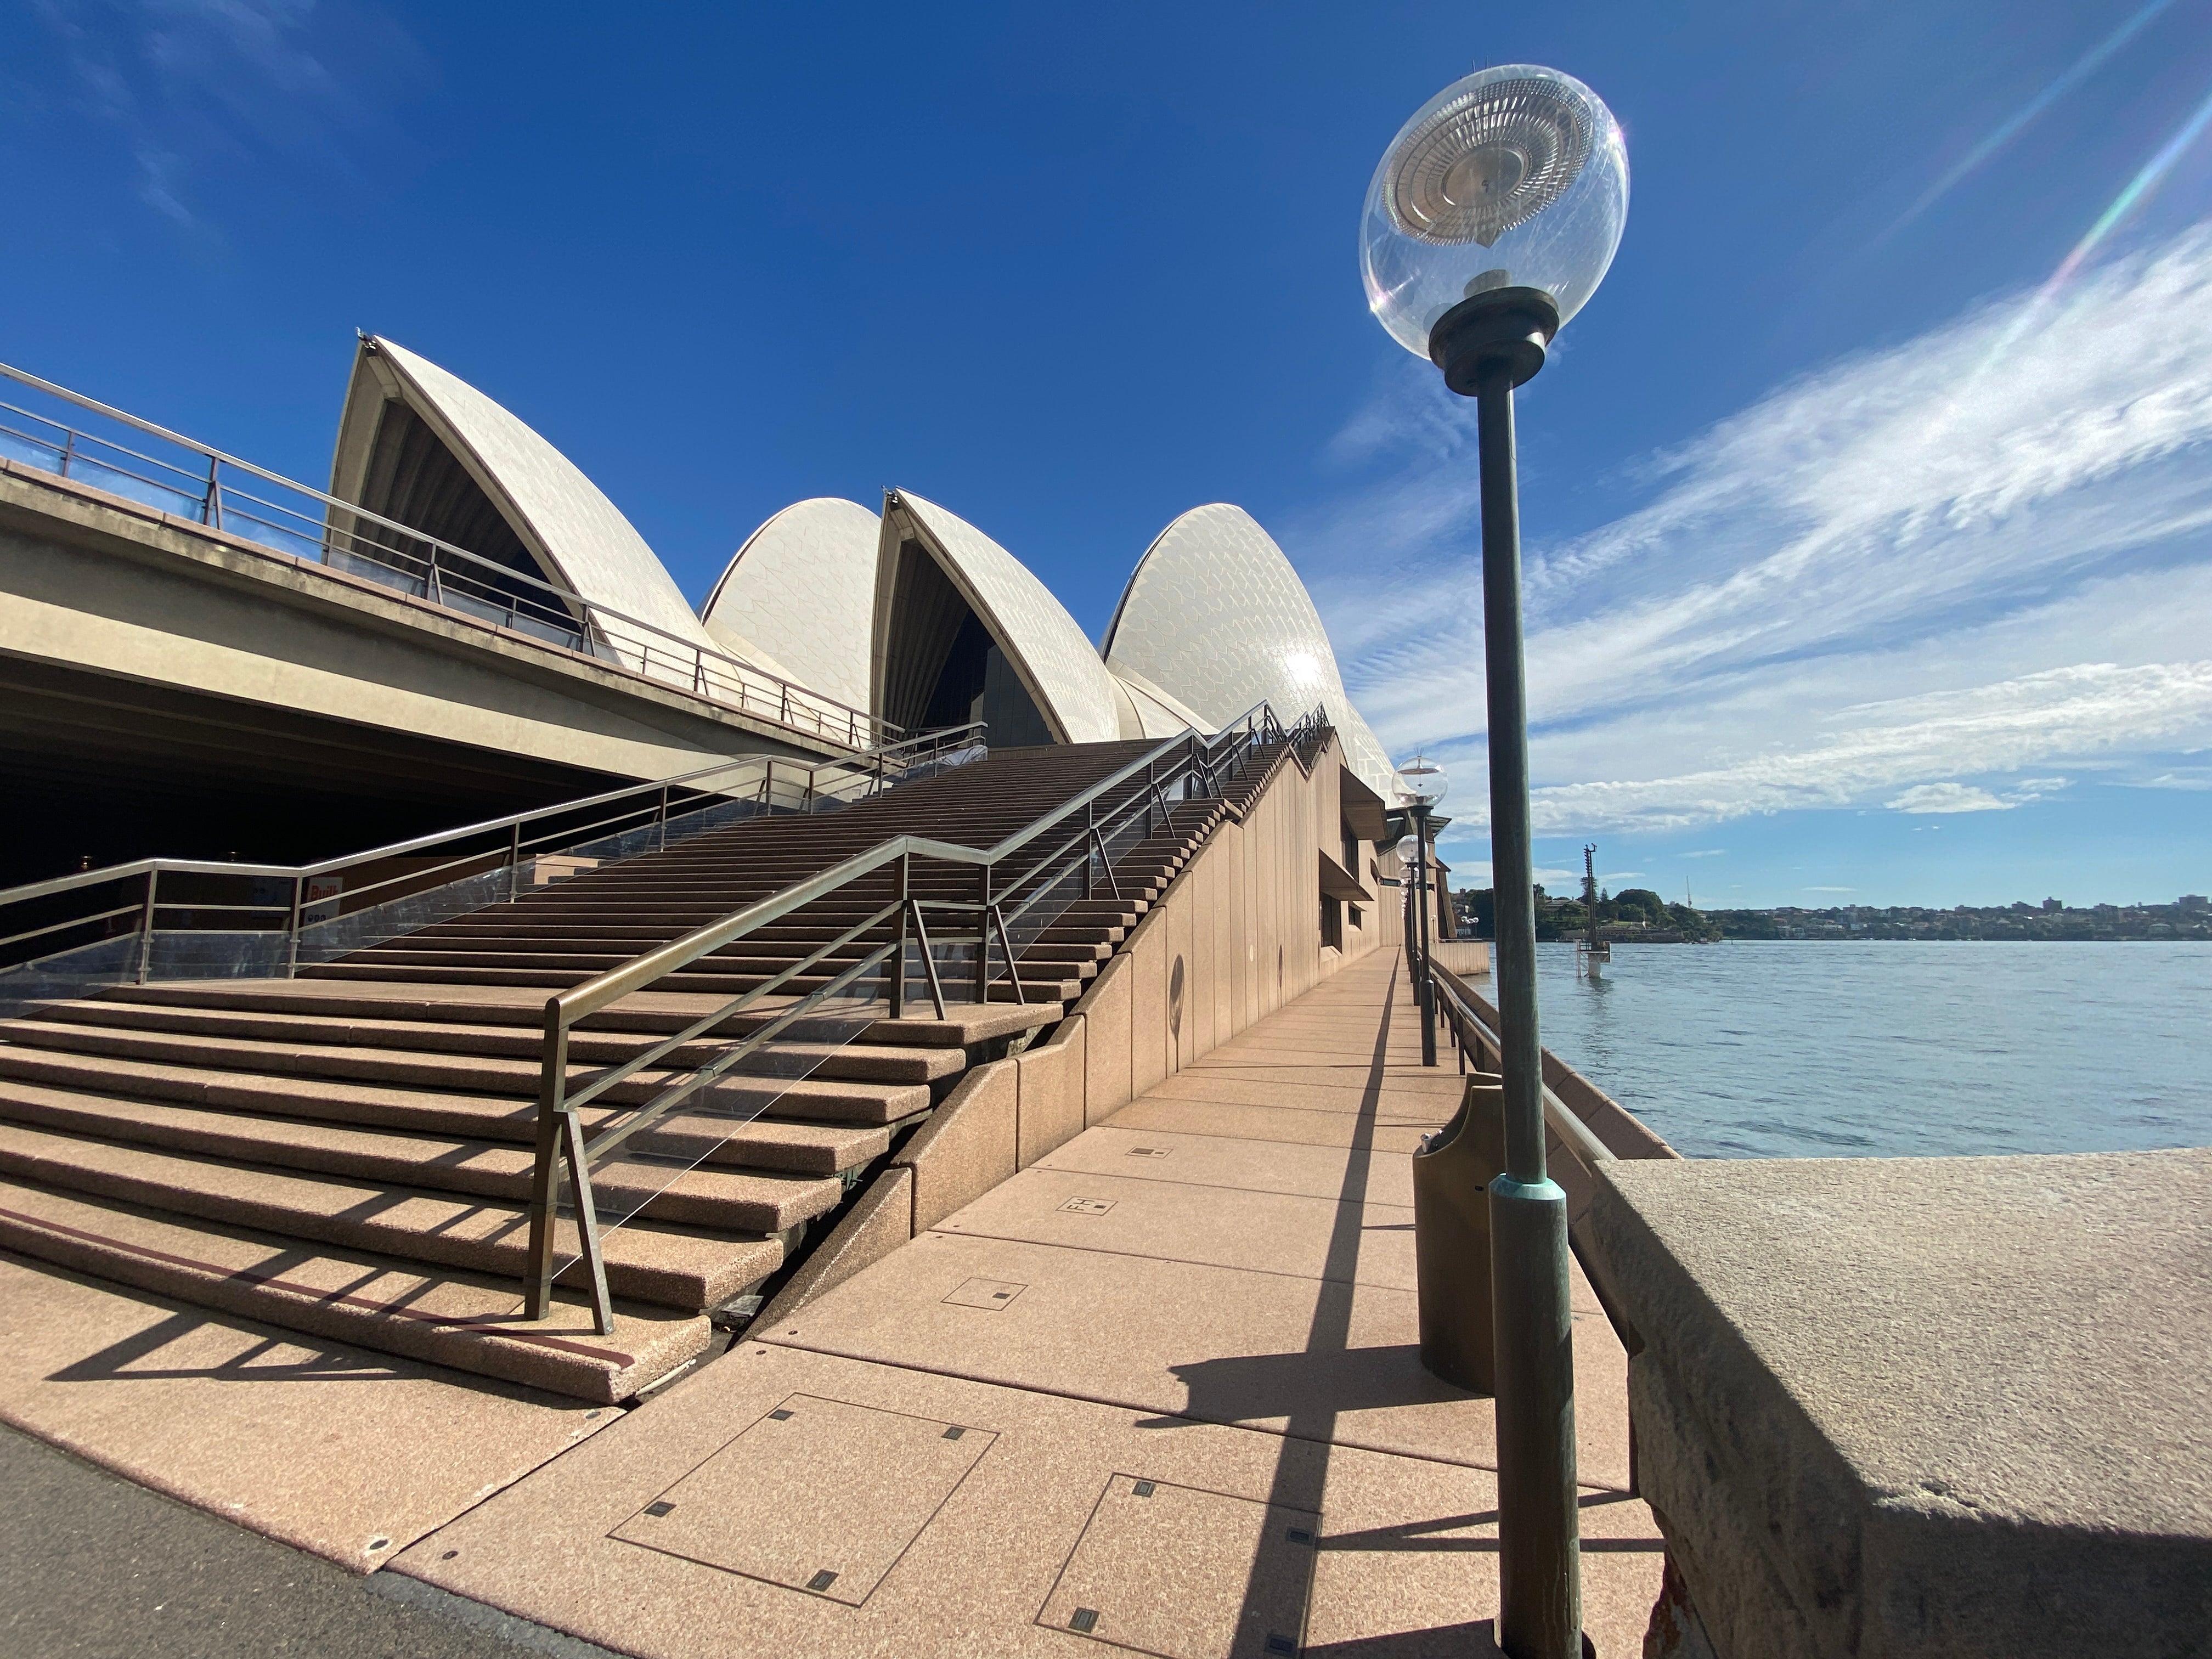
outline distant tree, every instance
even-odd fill
[[[1622,889],[1612,900],[1616,917],[1624,921],[1640,921],[1649,925],[1663,925],[1668,920],[1668,908],[1657,892],[1644,888]]]
[[[1474,890],[1462,890],[1459,896],[1462,902],[1462,913],[1469,920],[1474,938],[1494,939],[1496,935],[1494,892],[1492,889]]]

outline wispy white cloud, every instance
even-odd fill
[[[1911,814],[1951,813],[2012,810],[2067,787],[2069,780],[2062,778],[2022,780],[2019,786],[2000,795],[1984,788],[1953,781],[1914,786],[1886,804],[1890,809]]]
[[[388,114],[400,88],[423,76],[421,54],[387,15],[368,6],[325,9],[316,0],[36,0],[33,9],[60,41],[70,82],[52,100],[125,136],[141,201],[181,228],[207,230],[192,188],[196,176],[228,161],[302,163],[341,173],[358,188],[371,174],[352,157],[353,142],[372,133],[387,156],[398,132]]]
[[[1905,345],[1835,364],[1778,392],[1651,464],[1645,505],[1591,533],[1530,550],[1527,597],[1537,827],[1551,832],[1676,828],[1796,808],[1878,805],[1918,787],[1950,783],[2015,806],[2063,781],[2008,783],[2005,775],[2178,750],[2212,734],[2212,226],[2099,270],[2044,304],[2036,326],[1996,355],[2030,299],[1996,301]],[[1401,474],[1286,531],[1332,625],[1353,695],[1389,747],[1423,745],[1480,769],[1483,704],[1469,411],[1409,362],[1406,385],[1346,428],[1341,453],[1407,458]],[[1480,834],[1479,806],[1468,805],[1456,832]],[[1406,617],[1434,619],[1409,638]]]
[[[1887,805],[1893,810],[1914,814],[1949,813],[2010,810],[2017,803],[2000,798],[1979,787],[1951,782],[1913,786]]]

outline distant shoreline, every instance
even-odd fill
[[[2174,936],[2119,935],[2085,938],[2027,935],[1993,937],[1974,935],[1884,937],[1864,933],[1839,935],[1785,937],[1724,935],[1717,940],[1694,940],[1684,939],[1613,939],[1600,940],[1608,945],[1662,946],[1714,945],[1804,944],[1842,945],[1881,943],[1928,945],[1952,943],[1984,945],[2008,944],[2072,945],[2114,944],[2209,945],[2212,938],[2199,933]],[[1539,939],[1539,943],[1581,944],[1580,939],[1562,935]]]

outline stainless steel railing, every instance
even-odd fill
[[[761,812],[830,811],[982,752],[981,722],[921,735],[852,757],[811,763],[780,755],[744,754],[693,771],[304,865],[287,866],[160,858],[141,860],[0,890],[0,981],[51,963],[53,976],[67,977],[58,961],[106,945],[106,966],[89,968],[83,987],[161,977],[155,955],[164,917],[183,920],[173,933],[252,935],[242,959],[262,972],[289,977],[304,960],[320,960],[376,942],[380,921],[385,938],[484,904],[515,897],[535,860],[584,848],[617,857],[654,848],[731,817]],[[448,896],[443,907],[422,902],[441,893]]]
[[[731,654],[620,612],[544,578],[465,550],[2,362],[1,376],[184,453],[184,465],[13,403],[0,402],[0,454],[183,518],[274,553],[316,562],[544,645],[584,655],[761,719],[854,749],[871,749],[902,734],[894,724],[765,672]]]
[[[994,941],[1017,1000],[1028,1000],[1019,976],[1016,931],[1030,937],[1100,884],[1118,893],[1112,869],[1115,850],[1147,840],[1182,801],[1214,798],[1245,772],[1262,744],[1303,742],[1328,729],[1320,708],[1285,728],[1264,702],[1211,738],[1190,731],[1168,740],[988,849],[908,835],[897,836],[548,1000],[544,1017],[524,1317],[548,1316],[555,1279],[580,1260],[599,1334],[614,1329],[600,1236],[638,1209],[633,1196],[613,1219],[601,1216],[592,1183],[610,1159],[826,1005],[884,975],[890,1018],[903,1016],[908,950],[917,948],[933,1009],[942,1020],[948,1010],[935,950],[972,946],[975,1000],[988,1003],[997,975],[991,963]],[[618,1065],[578,1082],[569,1078],[568,1037],[580,1022],[759,931],[895,866],[896,896],[837,928],[833,937]],[[614,1091],[691,1043],[748,1015],[801,979],[835,963],[828,978],[781,1005],[705,1064],[685,1069],[643,1102],[616,1100]],[[916,865],[927,862],[972,870],[979,890],[973,899],[924,898],[915,890]],[[570,1262],[556,1263],[562,1172],[578,1247]],[[623,1115],[586,1140],[579,1109],[589,1104]],[[967,915],[972,927],[930,934],[925,911]],[[891,924],[896,936],[844,960],[839,955]],[[1045,851],[1031,851],[1054,830],[1064,831]]]

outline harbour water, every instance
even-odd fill
[[[1538,946],[1543,1042],[1689,1157],[1908,1156],[2113,1151],[2212,1145],[2212,949],[2197,943],[1730,942],[1704,947],[1620,945],[1600,981],[1577,980],[1571,945]]]

